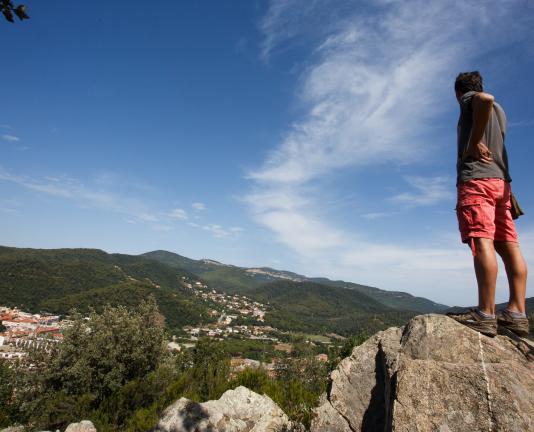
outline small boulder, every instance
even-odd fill
[[[275,432],[289,430],[294,427],[284,412],[267,395],[260,395],[243,386],[239,386],[235,389],[226,391],[219,400],[213,400],[202,403],[197,403],[182,397],[165,410],[154,432],[261,432]]]
[[[82,421],[78,423],[74,423],[70,424],[66,429],[65,432],[97,432],[97,430],[91,421],[85,420]]]

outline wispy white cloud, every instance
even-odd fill
[[[2,140],[9,142],[19,142],[20,140],[20,138],[14,135],[13,135],[6,134],[2,135]]]
[[[391,201],[405,205],[409,207],[415,207],[432,205],[440,203],[452,201],[455,196],[452,189],[453,182],[449,177],[443,176],[429,178],[414,176],[404,178],[417,192],[404,192],[390,198]]]
[[[171,225],[161,224],[154,224],[152,227],[153,229],[157,231],[168,232],[173,230],[173,228]]]
[[[361,218],[362,217],[369,220],[373,220],[391,217],[396,213],[393,212],[373,212],[369,213],[361,214]]]
[[[176,219],[187,220],[188,218],[187,212],[184,210],[180,208],[175,208],[177,209],[172,210],[170,214],[169,215],[171,218]]]
[[[104,188],[116,185],[122,186],[129,183],[120,178],[119,174],[105,175],[100,175],[93,178],[93,184],[87,185],[75,178],[64,175],[50,175],[39,178],[23,175],[14,174],[0,166],[0,181],[10,182],[26,189],[46,195],[69,200],[84,208],[98,208],[118,213],[124,216],[123,221],[131,225],[144,224],[157,231],[172,231],[177,222],[186,222],[189,227],[208,232],[215,238],[234,238],[242,234],[243,228],[236,226],[226,227],[216,223],[207,223],[201,224],[189,221],[189,214],[183,208],[175,208],[169,211],[159,211],[157,205],[150,204],[142,197],[113,192]],[[3,205],[0,200],[0,211],[6,213],[12,210],[8,205]],[[196,203],[198,210],[205,209],[204,203]],[[132,186],[134,190],[140,191],[136,181]]]
[[[534,126],[534,119],[523,119],[525,120],[513,121],[508,123],[508,127],[511,128],[519,128],[523,127]]]
[[[243,228],[237,227],[225,228],[218,224],[208,224],[200,227],[204,230],[209,232],[216,238],[225,238],[235,236],[241,232]]]
[[[194,202],[192,205],[193,209],[200,211],[204,210],[206,209],[206,205],[204,203],[200,202]]]
[[[0,167],[0,180],[12,182],[31,190],[44,193],[49,195],[58,196],[66,198],[72,198],[74,195],[74,188],[70,185],[58,185],[59,181],[48,179],[43,179],[46,181],[40,181],[29,176],[12,174],[5,170],[4,168]]]
[[[158,216],[154,215],[156,214],[143,212],[136,215],[139,220],[146,222],[158,222],[159,220]]]
[[[466,279],[471,266],[468,256],[458,249],[458,242],[433,242],[433,246],[421,247],[376,241],[363,232],[334,225],[332,216],[324,206],[323,180],[331,179],[348,168],[354,171],[372,166],[392,172],[391,167],[405,167],[426,161],[438,150],[434,120],[446,110],[444,100],[453,100],[451,84],[459,69],[475,56],[509,43],[531,25],[533,20],[517,12],[525,3],[513,0],[506,7],[496,8],[490,2],[451,2],[414,0],[402,1],[381,0],[358,3],[347,1],[328,2],[296,0],[273,0],[260,27],[265,36],[260,55],[267,60],[277,54],[279,47],[307,42],[309,55],[299,81],[299,102],[304,114],[290,126],[279,144],[271,152],[261,166],[247,172],[252,188],[245,198],[256,221],[271,230],[278,240],[299,255],[309,268],[338,277],[342,275],[391,288],[411,286],[413,291],[424,290],[429,283],[444,287],[459,281],[459,275]],[[452,198],[452,179],[405,177],[414,191],[402,193],[389,202],[400,207],[429,205]],[[357,211],[371,219],[390,212],[365,212],[366,202],[353,205]],[[402,281],[405,275],[410,275],[410,281]],[[422,279],[414,281],[414,274]]]
[[[260,58],[266,62],[274,52],[278,53],[304,43],[308,39],[315,40],[339,27],[344,17],[344,10],[350,8],[350,2],[343,0],[329,0],[328,6],[323,8],[321,14],[317,14],[317,9],[321,6],[322,0],[280,0],[270,2],[268,10],[260,22],[259,27],[264,36],[260,48]]]
[[[99,188],[95,188],[87,185],[75,178],[64,175],[60,176],[47,176],[40,178],[12,173],[0,166],[0,180],[16,184],[26,189],[46,195],[69,200],[75,203],[82,208],[98,208],[126,215],[128,220],[134,220],[138,222],[154,223],[160,220],[160,216],[156,212],[152,212],[140,199],[133,197],[127,197]]]

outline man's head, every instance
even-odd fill
[[[462,95],[470,91],[483,92],[482,77],[478,71],[474,71],[472,72],[464,72],[459,74],[456,79],[455,84],[455,88],[456,96],[459,101]]]

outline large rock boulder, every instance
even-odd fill
[[[534,431],[534,354],[530,345],[517,337],[501,336],[490,338],[482,335],[443,315],[422,315],[414,318],[403,328],[393,328],[380,332],[352,351],[351,355],[343,360],[331,374],[331,386],[316,410],[311,432],[395,431],[401,432],[431,431],[447,432],[462,431]]]
[[[292,429],[292,425],[283,411],[266,395],[260,395],[240,385],[237,389],[227,391],[217,400],[213,400],[202,403],[197,403],[183,397],[166,409],[154,431],[161,432],[275,432]]]

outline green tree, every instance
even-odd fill
[[[105,307],[101,314],[92,312],[87,319],[77,313],[72,314],[73,325],[64,332],[64,341],[48,350],[33,351],[29,356],[33,367],[26,369],[26,384],[22,389],[29,421],[37,427],[54,428],[61,428],[69,422],[85,417],[97,409],[103,401],[120,392],[127,383],[141,381],[149,374],[157,370],[169,355],[165,347],[163,322],[154,299],[151,298],[134,309],[123,307]]]
[[[15,414],[16,408],[13,403],[14,383],[13,385],[14,375],[6,361],[0,359],[0,428],[10,426],[15,420]]]
[[[202,401],[218,398],[227,388],[230,369],[230,360],[229,356],[220,343],[209,338],[201,338],[192,351],[192,361],[193,367],[190,374],[193,384],[194,393],[191,396],[195,397]]]

